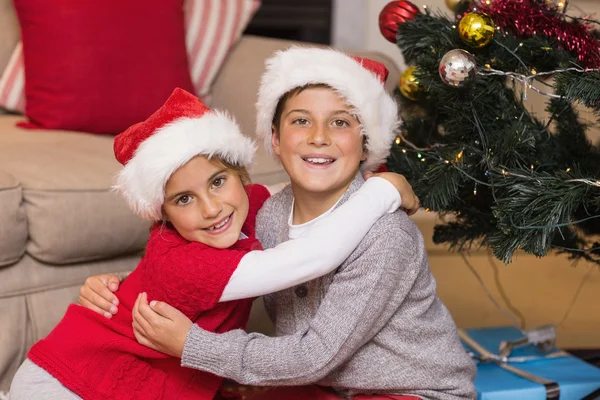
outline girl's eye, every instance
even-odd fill
[[[293,121],[293,124],[302,125],[306,125],[308,122],[308,120],[303,118],[298,118]]]
[[[184,205],[188,204],[191,200],[191,196],[187,195],[183,195],[177,199],[176,204],[180,205]]]
[[[218,188],[222,186],[225,182],[225,178],[223,177],[219,177],[214,180],[212,184],[213,187]]]
[[[349,125],[349,123],[348,122],[344,120],[339,119],[334,121],[333,122],[334,126],[339,127],[348,127]]]

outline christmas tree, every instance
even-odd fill
[[[600,117],[600,38],[597,21],[570,15],[568,5],[550,0],[446,0],[458,10],[454,19],[419,8],[407,1],[393,1],[382,10],[379,22],[383,36],[397,44],[409,66],[402,76],[398,95],[401,105],[402,126],[387,167],[406,176],[427,210],[439,212],[444,218],[435,228],[433,242],[449,244],[455,250],[477,245],[490,247],[497,258],[509,264],[515,251],[520,250],[541,257],[552,251],[567,253],[571,259],[600,263],[600,242],[595,235],[600,234],[600,153],[586,137],[586,129]],[[528,94],[541,93],[547,100],[547,119],[532,114],[527,108]],[[592,109],[593,121],[582,121],[575,107],[579,103]]]

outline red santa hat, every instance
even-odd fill
[[[266,63],[266,71],[261,78],[257,104],[257,136],[264,141],[264,145],[267,151],[272,154],[271,138],[272,132],[272,124],[277,104],[282,96],[293,89],[311,84],[326,84],[339,93],[354,110],[361,124],[361,134],[367,138],[367,158],[360,167],[364,171],[374,171],[385,161],[388,156],[400,122],[397,103],[386,91],[384,85],[389,71],[382,63],[364,58],[352,56],[330,49],[295,47],[276,52]]]
[[[134,125],[114,138],[114,152],[117,160],[124,166],[117,176],[114,188],[121,192],[132,209],[144,219],[159,220],[162,214],[161,209],[164,199],[164,188],[171,175],[179,168],[198,155],[215,156],[234,165],[247,166],[251,163],[255,150],[254,142],[243,135],[234,119],[225,113],[209,109],[195,96],[177,87],[164,105],[144,121]]]

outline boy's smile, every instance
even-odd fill
[[[367,157],[363,149],[363,138],[360,132],[361,126],[353,111],[336,92],[326,87],[315,87],[306,89],[288,99],[283,108],[279,125],[279,135],[274,133],[272,139],[273,150],[279,157],[291,180],[296,197],[302,192],[312,196],[317,195],[333,199],[332,205],[345,191],[359,170],[360,162]],[[323,201],[330,202],[324,197]]]

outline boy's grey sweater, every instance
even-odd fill
[[[301,385],[318,383],[350,396],[355,393],[379,393],[410,394],[429,399],[476,399],[474,384],[475,366],[460,344],[455,325],[448,311],[436,295],[436,283],[429,269],[422,236],[415,224],[402,210],[380,218],[350,257],[335,271],[303,286],[308,290],[293,288],[264,297],[267,309],[276,326],[277,338],[237,330],[222,334],[207,333],[195,325],[187,336],[181,365],[207,371],[245,384],[262,385]],[[289,186],[268,201],[258,215],[257,233],[264,247],[271,248],[288,239],[288,222],[293,196]],[[365,182],[359,174],[339,203],[344,202]]]

